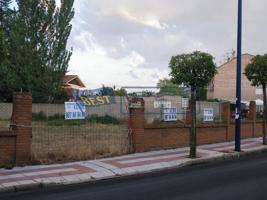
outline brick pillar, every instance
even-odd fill
[[[251,101],[249,107],[249,117],[248,115],[249,120],[253,121],[252,122],[252,127],[253,125],[252,131],[253,129],[252,136],[255,137],[256,120],[256,103],[255,101]]]
[[[226,129],[226,140],[231,140],[230,133],[230,125],[231,117],[230,108],[230,104],[229,102],[225,102],[223,103],[222,104],[223,120],[223,121],[226,125],[227,126]]]
[[[136,152],[141,152],[144,146],[143,142],[144,128],[144,100],[141,98],[134,98],[130,100],[129,105],[129,113],[128,126],[129,128],[132,132],[132,137],[133,151]]]
[[[249,107],[249,117],[248,115],[249,120],[251,120],[255,121],[256,119],[256,102],[255,101],[251,101]]]
[[[15,162],[20,165],[29,163],[31,160],[31,147],[32,129],[31,124],[32,126],[32,97],[30,93],[14,93],[13,102],[12,122],[11,124],[13,129],[16,133],[17,136],[16,141],[16,155]]]

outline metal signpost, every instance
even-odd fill
[[[238,34],[237,41],[237,65],[236,84],[236,104],[235,123],[235,151],[241,151],[240,139],[240,135],[241,117],[241,74],[242,54],[242,0],[238,0],[238,31],[237,36]]]

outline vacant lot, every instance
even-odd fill
[[[32,156],[35,161],[43,163],[61,162],[65,161],[82,160],[119,155],[129,153],[130,149],[130,138],[127,126],[127,123],[111,124],[105,124],[90,122],[85,122],[83,125],[74,121],[64,124],[64,121],[34,121],[32,124]],[[9,120],[0,120],[0,131],[9,130]]]
[[[103,157],[115,155],[119,155],[128,153],[130,149],[128,129],[126,124],[115,125],[111,124],[103,124],[93,123],[76,126],[49,126],[43,122],[34,122],[33,125],[32,152],[34,159],[43,163],[78,160],[93,159],[97,157]]]

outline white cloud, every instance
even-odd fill
[[[154,28],[159,29],[164,29],[168,27],[168,25],[166,24],[160,23],[160,22],[157,16],[153,15],[149,15],[145,14],[141,15],[135,15],[125,10],[120,10],[118,14],[123,18],[130,21],[141,24]]]
[[[196,50],[206,51],[212,54],[216,59],[216,63],[221,63],[225,54],[236,47],[237,1],[228,0],[153,0],[78,0],[75,3],[75,17],[73,21],[73,29],[70,38],[69,43],[74,49],[73,55],[70,62],[70,73],[77,74],[87,83],[88,87],[100,86],[102,83],[108,85],[155,85],[159,78],[167,77],[168,73],[168,63],[171,56]],[[266,13],[267,1],[265,0],[243,1],[244,18],[243,27],[243,52],[258,54],[266,53],[267,49],[266,45],[267,41]]]
[[[98,43],[95,37],[90,33],[86,31],[82,32],[80,33],[82,34],[74,36],[74,41],[78,44],[80,45],[78,46],[83,46],[86,52],[91,51],[96,53],[96,55],[101,55],[105,56],[107,53],[106,49],[98,44]]]
[[[99,87],[103,84],[111,86],[116,85],[116,86],[147,85],[155,85],[158,81],[158,77],[162,77],[167,75],[168,71],[158,71],[160,70],[142,68],[141,66],[145,60],[138,52],[133,51],[129,54],[119,59],[115,59],[109,56],[105,47],[98,45],[96,40],[92,34],[88,33],[83,33],[82,35],[75,38],[75,41],[83,43],[87,47],[85,48],[76,49],[73,53],[70,63],[70,74],[76,74],[80,76],[87,86],[87,87],[92,88]]]
[[[129,56],[127,56],[126,60],[128,61],[130,66],[135,67],[137,67],[144,63],[145,61],[144,57],[143,57],[139,54],[137,52],[133,51]]]

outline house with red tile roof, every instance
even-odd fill
[[[76,95],[77,92],[82,91],[86,89],[86,87],[85,85],[77,75],[65,75],[62,80],[62,87],[67,93],[71,99],[75,99]]]

